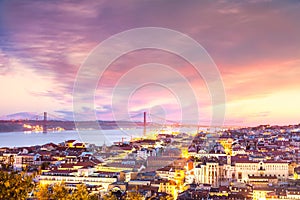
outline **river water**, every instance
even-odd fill
[[[72,131],[50,132],[46,133],[34,132],[16,132],[0,133],[0,147],[24,147],[29,146],[40,145],[52,142],[56,144],[72,139],[92,144],[97,144],[95,145],[101,146],[105,143],[106,145],[110,145],[115,142],[124,141],[129,141],[133,138],[139,137],[143,137],[144,133],[143,129],[130,129],[126,130],[115,129],[111,130],[90,130]],[[157,131],[152,131],[147,132],[147,134],[154,134],[159,132]],[[184,132],[191,131],[193,130],[187,130]]]
[[[114,142],[122,141],[122,137],[124,141],[129,141],[133,137],[137,137],[142,136],[143,130],[139,129],[123,130],[115,129],[117,130],[96,130],[72,131],[50,132],[46,133],[36,132],[16,132],[0,133],[0,147],[22,147],[29,146],[40,145],[52,142],[56,144],[72,139],[101,146],[105,143],[106,145],[110,145]]]

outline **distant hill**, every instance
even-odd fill
[[[34,120],[36,119],[38,115],[37,113],[27,112],[20,112],[16,113],[7,115],[0,116],[0,120]]]
[[[4,132],[23,131],[25,130],[23,126],[25,124],[33,126],[39,125],[43,125],[43,113],[23,112],[11,114],[8,115],[0,116],[0,132]],[[143,122],[120,121],[103,121],[99,120],[96,124],[92,121],[77,121],[77,126],[83,129],[95,129],[95,130],[99,129],[99,125],[103,129],[114,129],[119,127],[126,128],[131,128],[139,126],[143,126]],[[57,117],[51,114],[48,114],[47,119],[47,129],[55,128],[60,127],[66,130],[74,130],[76,127],[76,125],[73,120],[69,120],[59,117]]]
[[[17,113],[11,114],[0,116],[0,120],[43,120],[43,113],[27,112],[19,112]],[[56,117],[48,114],[47,119],[50,120],[55,120],[68,121],[70,120],[60,117]]]

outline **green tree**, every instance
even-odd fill
[[[46,169],[50,166],[50,162],[43,162],[41,165],[41,170],[45,170]]]
[[[144,200],[144,197],[139,193],[135,191],[127,191],[127,193],[124,199],[127,200]]]
[[[95,194],[90,194],[88,200],[99,200],[100,198],[100,194],[94,193]]]
[[[77,185],[76,189],[72,194],[71,199],[74,200],[89,200],[89,194],[87,188],[84,184],[81,184]]]
[[[117,197],[111,192],[109,192],[109,193],[103,196],[103,200],[117,200]]]
[[[14,159],[15,158],[11,155],[8,160],[9,167],[12,169],[13,169]]]
[[[167,195],[167,196],[160,197],[161,200],[174,200],[174,199],[171,195]]]
[[[98,200],[99,198],[97,194],[90,195],[88,191],[86,186],[83,184],[78,184],[75,190],[70,190],[63,182],[61,183],[57,183],[53,185],[39,185],[36,191],[36,192],[35,196],[40,200],[50,200],[48,199],[55,200]]]
[[[52,188],[52,190],[51,199],[60,200],[70,200],[71,198],[70,190],[66,187],[65,183],[61,182],[63,183],[54,184]]]
[[[26,175],[24,172],[20,173],[14,172],[16,171],[10,172],[6,172],[0,171],[0,199],[11,200],[27,199],[29,193],[33,191],[34,187],[33,178],[33,176]]]
[[[36,194],[36,197],[40,200],[46,200],[50,199],[49,185],[39,185],[37,189],[35,196]]]

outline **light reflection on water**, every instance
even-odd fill
[[[133,138],[139,137],[143,137],[143,129],[134,129],[124,130],[114,129],[112,130],[86,130],[78,132],[76,131],[67,131],[55,132],[43,133],[37,132],[39,133],[33,132],[16,132],[0,133],[0,147],[21,147],[39,145],[45,144],[51,142],[56,144],[72,139],[80,141],[98,145],[100,146],[104,144],[109,145],[113,144],[114,142],[129,141]],[[147,135],[158,133],[161,131],[155,130],[156,131],[151,130],[152,131],[147,131]]]
[[[115,129],[111,130],[90,130],[80,131],[79,135],[77,131],[71,131],[51,132],[47,133],[25,132],[16,132],[0,133],[0,147],[22,147],[29,146],[40,145],[52,142],[57,144],[68,140],[72,139],[98,145],[100,146],[104,144],[109,145],[113,144],[113,142],[129,141],[133,138],[139,137],[143,137],[143,129],[134,129],[124,130]],[[156,134],[160,132],[156,130],[147,131],[147,135]],[[183,130],[186,131],[193,131],[191,130]]]
[[[98,145],[103,145],[103,143],[109,145],[115,142],[123,140],[130,140],[131,136],[128,133],[132,135],[132,137],[138,137],[141,130],[137,129],[127,130],[126,134],[120,130],[92,130],[80,131],[79,135],[77,131],[71,131],[51,132],[47,133],[33,132],[16,132],[0,133],[0,147],[14,147],[27,146],[40,145],[45,144],[51,142],[56,143],[60,143],[66,140],[74,139],[80,141],[91,143]]]

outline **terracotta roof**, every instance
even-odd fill
[[[78,143],[74,144],[74,146],[84,146],[86,144],[82,143]]]
[[[50,170],[52,171],[44,172],[43,171],[43,175],[47,175],[50,174],[48,175],[53,174],[68,174],[73,173],[78,171],[76,170]]]
[[[72,143],[76,141],[77,140],[69,140],[65,141],[65,143]]]
[[[85,162],[78,162],[75,164],[73,165],[76,166],[81,166],[85,167],[90,166],[95,166],[95,163],[91,162],[92,161],[89,161]]]
[[[288,165],[288,161],[284,161],[280,160],[281,161],[272,160],[268,160],[263,163],[287,163]]]
[[[62,163],[60,166],[60,168],[73,168],[74,166],[74,164],[70,163]]]

